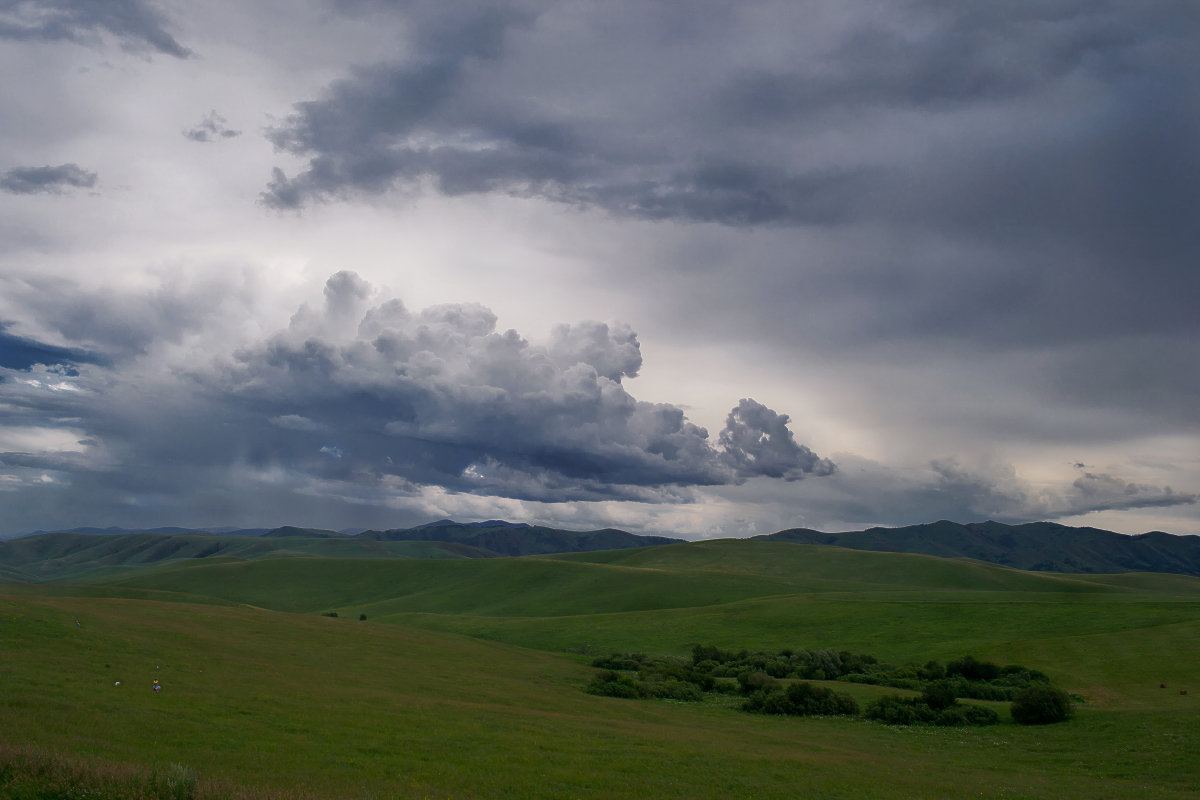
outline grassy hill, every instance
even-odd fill
[[[122,571],[126,568],[193,559],[290,557],[305,556],[352,558],[483,558],[645,547],[682,541],[664,537],[640,536],[613,529],[579,532],[497,521],[463,524],[445,520],[414,528],[364,532],[351,536],[336,531],[288,526],[263,531],[240,530],[226,535],[175,528],[130,532],[115,528],[86,528],[67,532],[45,533],[0,542],[0,580],[39,582],[73,580]]]
[[[991,521],[963,524],[943,520],[933,523],[895,528],[877,528],[839,533],[828,533],[802,528],[786,530],[754,538],[806,544],[818,544],[884,552],[918,553],[951,558],[970,558],[1028,570],[1076,573],[1108,573],[1132,571],[1152,571],[1200,576],[1200,536],[1178,536],[1157,531],[1134,536],[1130,536],[1088,527],[1073,527],[1047,522],[1008,525]]]
[[[982,563],[775,542],[725,540],[652,548],[515,559],[422,560],[303,557],[192,559],[93,577],[85,583],[0,586],[0,782],[7,764],[45,763],[94,783],[109,774],[147,782],[176,768],[196,771],[196,797],[846,797],[1185,798],[1200,792],[1200,727],[1200,579],[1168,575],[1062,575],[1024,572]],[[744,714],[723,703],[689,704],[593,697],[580,691],[593,673],[586,656],[620,650],[683,654],[695,643],[750,649],[833,648],[869,653],[899,663],[966,655],[1038,668],[1087,701],[1069,723],[1043,728],[1003,724],[979,729],[894,728],[854,719],[791,719]],[[165,690],[156,696],[148,686],[157,677]],[[850,687],[865,698],[878,687]]]

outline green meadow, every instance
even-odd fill
[[[156,566],[109,566],[83,583],[0,583],[0,797],[380,798],[797,798],[1192,798],[1200,786],[1200,580],[1172,575],[1067,575],[1024,572],[973,562],[780,543],[727,540],[641,549],[513,559],[330,558],[323,554],[182,560]],[[741,713],[733,696],[694,703],[597,697],[582,692],[594,673],[590,658],[616,651],[686,655],[697,642],[729,649],[831,648],[871,654],[896,664],[970,656],[1036,668],[1081,699],[1072,720],[1049,726],[1018,726],[1000,703],[1001,724],[980,728],[895,727],[855,718],[787,718]],[[864,701],[889,689],[830,682]]]

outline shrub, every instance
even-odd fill
[[[944,680],[931,682],[926,688],[921,697],[922,701],[936,712],[954,706],[957,701],[957,693],[952,682]]]
[[[999,723],[999,715],[990,708],[953,702],[941,708],[932,708],[923,698],[886,695],[871,702],[863,713],[866,718],[890,724],[906,725],[921,724],[932,724],[942,726],[979,726]]]
[[[972,656],[968,655],[949,662],[946,666],[946,673],[947,677],[959,675],[970,681],[991,681],[1000,676],[1000,667],[994,663],[978,660]]]
[[[603,669],[614,670],[640,670],[649,659],[643,654],[626,654],[614,653],[609,656],[602,656],[595,658],[592,662],[592,666]]]
[[[997,724],[1000,716],[992,709],[980,706],[958,703],[937,712],[933,723],[940,726],[979,726]]]
[[[864,717],[889,724],[908,725],[934,722],[934,712],[917,698],[907,698],[896,695],[884,695],[870,702],[864,710]]]
[[[693,684],[673,679],[668,680],[642,683],[638,683],[638,689],[643,696],[687,702],[698,702],[703,700],[702,692]]]
[[[944,667],[934,660],[930,660],[920,669],[918,674],[920,678],[927,680],[938,680],[946,677],[946,671]]]
[[[1047,724],[1063,721],[1071,716],[1073,709],[1071,698],[1067,693],[1048,684],[1038,683],[1020,691],[1013,700],[1011,707],[1011,713],[1014,720],[1022,724]]]
[[[609,670],[605,670],[597,674],[584,690],[591,694],[603,696],[626,698],[638,698],[640,693],[636,684],[632,677]]]
[[[859,710],[857,702],[849,695],[833,691],[824,687],[817,687],[805,682],[791,684],[786,689],[776,684],[753,692],[743,704],[743,710],[762,713],[801,716],[832,715],[856,715]]]
[[[741,673],[737,676],[738,683],[742,693],[748,695],[760,690],[773,687],[777,684],[776,680],[765,673],[766,672],[748,670]]]

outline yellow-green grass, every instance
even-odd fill
[[[926,797],[1185,798],[1200,790],[1194,755],[1200,745],[1194,701],[1178,694],[1153,696],[1143,708],[1084,707],[1070,723],[1040,728],[1005,724],[981,729],[894,728],[852,719],[788,719],[745,714],[720,703],[696,705],[593,697],[580,692],[593,670],[567,657],[407,627],[245,608],[104,598],[39,597],[27,595],[0,597],[0,745],[48,750],[145,768],[184,764],[200,776],[198,796],[424,797],[637,798],[755,797],[906,798]],[[149,688],[155,678],[165,687],[158,695]]]

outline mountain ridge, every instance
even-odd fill
[[[874,527],[862,530],[828,533],[806,528],[793,528],[750,538],[760,540],[845,547],[852,549],[966,558],[1032,571],[1096,574],[1139,571],[1184,574],[1200,576],[1200,536],[1178,535],[1158,531],[1129,535],[1088,527],[1073,527],[1050,522],[1037,522],[1012,525],[991,521],[963,524],[941,519],[937,522],[894,528]]]
[[[60,532],[42,532],[0,542],[0,580],[52,580],[61,575],[180,559],[217,557],[256,558],[278,555],[433,558],[495,558],[625,549],[683,543],[685,539],[634,534],[614,528],[577,531],[499,520],[463,523],[444,519],[408,528],[339,531],[286,525],[270,529],[164,527],[141,530],[89,527]],[[991,521],[964,523],[941,521],[893,528],[878,527],[832,533],[806,528],[791,528],[749,539],[975,560],[1028,571],[1094,574],[1153,572],[1200,576],[1200,536],[1171,534],[1156,530],[1132,536],[1090,527],[1073,527],[1047,521],[1012,525]]]

